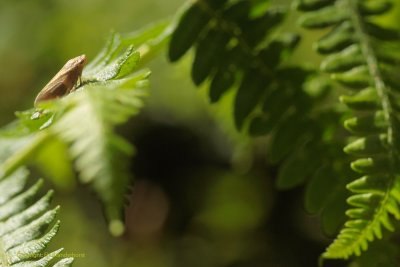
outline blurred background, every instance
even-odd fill
[[[232,94],[228,93],[218,105],[207,105],[205,88],[196,89],[190,80],[190,55],[176,65],[169,64],[164,51],[148,65],[152,72],[150,94],[143,112],[118,130],[136,147],[136,155],[131,165],[135,181],[126,211],[127,233],[121,238],[110,237],[99,205],[93,193],[85,186],[69,187],[56,186],[56,203],[61,205],[61,231],[52,243],[53,248],[64,247],[66,253],[80,254],[73,266],[197,267],[204,266],[250,267],[267,266],[278,267],[317,266],[317,258],[331,240],[322,233],[317,219],[304,213],[301,201],[303,192],[300,188],[287,192],[277,192],[274,188],[275,169],[265,164],[265,138],[250,140],[243,134],[234,131],[230,109]],[[84,0],[51,0],[47,1],[27,0],[0,0],[0,124],[4,125],[13,120],[15,111],[31,108],[36,95],[69,58],[86,53],[89,61],[98,53],[111,30],[123,33],[131,32],[159,20],[172,17],[185,0]],[[320,58],[308,48],[318,35],[307,33],[293,59],[308,64],[317,64]],[[288,18],[288,27],[293,27],[295,16]],[[388,20],[395,21],[400,17],[394,12]],[[272,1],[287,6],[290,1]],[[344,266],[344,263],[333,263],[328,266]],[[300,28],[290,30],[305,33]]]

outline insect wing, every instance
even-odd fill
[[[35,100],[35,105],[39,102],[56,98],[60,97],[66,94],[67,94],[70,89],[62,80],[58,80],[58,81],[51,82],[47,85],[43,89],[38,95]]]

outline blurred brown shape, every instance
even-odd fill
[[[169,207],[169,201],[166,195],[159,186],[150,182],[142,180],[138,180],[135,184],[132,196],[130,201],[131,205],[126,210],[126,219],[127,235],[132,239],[138,242],[147,243],[157,242],[157,241],[161,236],[162,230],[168,215]]]

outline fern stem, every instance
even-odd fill
[[[351,12],[351,16],[354,27],[360,41],[362,51],[366,59],[369,72],[373,78],[374,84],[377,91],[379,97],[380,97],[385,118],[389,123],[387,134],[388,141],[391,157],[392,159],[395,155],[394,142],[394,136],[392,124],[392,120],[393,108],[390,101],[389,97],[390,93],[390,88],[386,86],[384,81],[381,79],[382,75],[379,69],[378,64],[379,66],[378,60],[375,54],[370,41],[367,35],[364,27],[363,22],[358,9],[357,4],[360,0],[349,0]]]
[[[6,160],[0,168],[0,178],[5,177],[11,174],[17,169],[25,163],[31,156],[35,154],[42,145],[50,136],[49,132],[47,131],[41,131],[43,132],[39,132],[31,142],[21,150],[16,152],[15,154]]]

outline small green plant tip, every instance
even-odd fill
[[[113,236],[118,237],[122,235],[125,231],[125,227],[123,222],[119,220],[112,220],[109,224],[109,230],[110,232]]]

